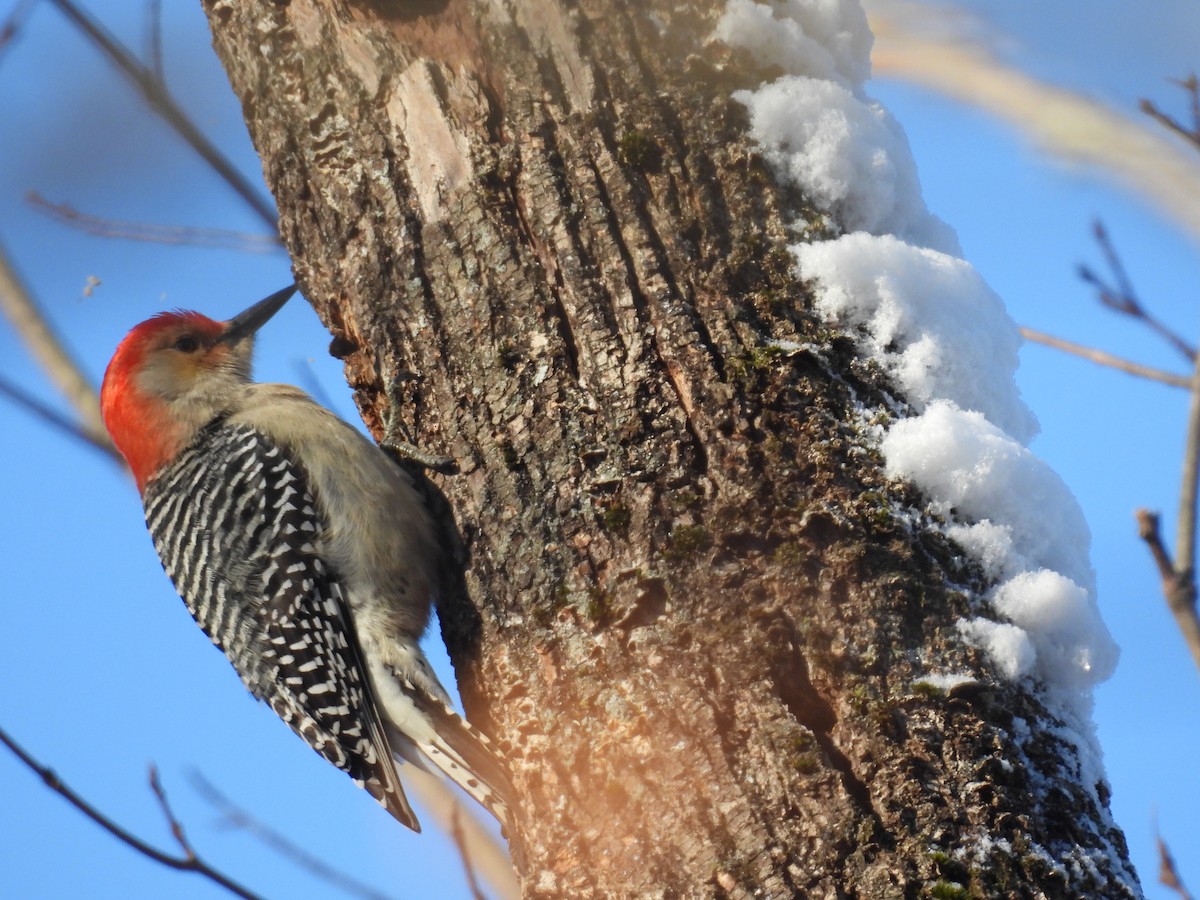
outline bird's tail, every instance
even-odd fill
[[[427,771],[433,767],[458,785],[498,820],[506,836],[511,836],[516,808],[511,780],[490,739],[468,722],[443,701],[415,688],[409,696],[420,713],[432,727],[415,734],[404,734],[393,730],[389,737],[390,744],[399,756]]]
[[[382,718],[389,745],[396,755],[424,770],[440,772],[457,784],[494,816],[508,835],[512,834],[516,809],[512,784],[505,766],[491,741],[453,710],[446,693],[416,643],[395,642],[389,648],[389,659],[373,670],[377,698],[386,713]]]

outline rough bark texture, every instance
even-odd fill
[[[328,325],[368,422],[378,426],[387,384],[406,377],[402,415],[421,447],[457,458],[462,474],[439,480],[470,550],[464,591],[447,599],[441,619],[470,716],[505,747],[523,801],[527,896],[1129,896],[1113,877],[1127,865],[1123,839],[1107,818],[1105,785],[1080,785],[1072,751],[1049,730],[1037,698],[996,679],[953,630],[982,576],[919,516],[897,517],[920,501],[884,478],[869,426],[887,407],[887,380],[812,315],[784,248],[785,222],[804,202],[779,190],[746,139],[744,115],[729,94],[764,77],[708,38],[724,3],[533,0],[206,0],[217,49],[243,104],[303,290]],[[979,681],[946,694],[919,682],[924,671],[974,670]]]

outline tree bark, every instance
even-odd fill
[[[918,496],[885,478],[871,428],[887,411],[885,376],[814,315],[784,244],[803,200],[778,188],[746,136],[745,114],[729,95],[764,76],[710,37],[724,3],[596,0],[205,0],[217,50],[241,99],[302,289],[327,324],[365,418],[378,431],[391,383],[403,385],[402,416],[421,448],[454,456],[462,473],[438,480],[470,551],[463,589],[445,598],[440,617],[470,718],[501,742],[525,812],[513,840],[524,850],[526,896],[919,897],[961,886],[973,896],[1129,896],[1125,842],[1107,814],[1107,786],[1081,784],[1073,749],[1055,734],[1036,695],[996,677],[953,628],[984,583],[980,570],[921,516]],[[944,693],[919,680],[927,670],[974,671],[978,680]]]

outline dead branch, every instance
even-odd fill
[[[1079,268],[1080,277],[1097,290],[1099,301],[1109,309],[1143,323],[1164,338],[1192,363],[1193,373],[1187,384],[1191,392],[1187,437],[1179,499],[1175,557],[1173,562],[1162,540],[1158,515],[1142,508],[1136,512],[1140,537],[1146,542],[1158,568],[1164,596],[1197,666],[1200,667],[1200,619],[1197,615],[1197,592],[1195,578],[1195,561],[1198,493],[1200,489],[1200,359],[1194,346],[1148,312],[1138,298],[1122,262],[1102,222],[1096,220],[1092,229],[1111,274],[1111,284],[1084,265]],[[1189,94],[1192,123],[1190,127],[1162,112],[1147,99],[1139,102],[1142,111],[1200,149],[1200,80],[1192,73],[1187,79],[1174,81]],[[1174,375],[1169,383],[1178,383]],[[1165,853],[1165,844],[1159,847]]]
[[[438,822],[440,828],[451,836],[459,851],[471,889],[476,896],[484,896],[477,877],[480,873],[489,883],[495,895],[502,898],[515,898],[521,895],[508,856],[495,839],[483,829],[475,818],[463,812],[461,802],[441,779],[412,768],[406,768],[407,786]],[[221,812],[228,824],[245,830],[309,873],[347,892],[372,900],[387,900],[386,896],[332,868],[235,805],[198,772],[192,772],[191,779],[193,786],[201,796]]]
[[[311,358],[298,359],[293,362],[293,369],[296,374],[297,383],[319,404],[329,409],[334,409],[335,405],[317,374]]]
[[[162,45],[162,31],[161,0],[148,0],[146,7],[146,53],[150,61],[150,69],[158,82],[165,84]]]
[[[81,212],[69,205],[52,203],[35,191],[26,193],[26,200],[32,207],[59,222],[96,236],[149,242],[234,250],[253,253],[280,252],[283,245],[275,234],[258,235],[224,229],[183,226],[169,226],[126,221],[96,216]]]
[[[451,835],[460,855],[460,859],[465,872],[473,900],[486,900],[476,876],[461,823],[462,811],[460,807],[454,807],[451,818]]]
[[[201,860],[182,839],[182,831],[166,803],[165,796],[156,790],[173,831],[186,850],[184,857],[176,857],[159,850],[120,826],[86,801],[60,780],[54,771],[38,762],[11,738],[4,730],[0,728],[0,741],[27,767],[37,774],[45,785],[68,801],[71,805],[122,842],[149,858],[169,868],[198,874],[238,896],[250,900],[259,900],[258,896]]]
[[[79,365],[67,351],[18,275],[2,245],[0,245],[0,308],[52,381],[68,400],[79,416],[79,428],[89,443],[102,448],[114,459],[121,461],[120,456],[111,442],[101,420],[98,394]]]
[[[1156,836],[1157,845],[1160,861],[1158,876],[1160,883],[1176,892],[1182,900],[1192,900],[1192,896],[1184,884],[1179,874],[1175,861],[1166,844],[1160,836]]]
[[[0,53],[7,49],[19,33],[34,7],[36,0],[19,0],[12,9],[7,17],[0,26]]]
[[[183,138],[228,185],[253,209],[273,232],[277,227],[277,216],[273,205],[256,188],[203,134],[171,96],[165,84],[152,69],[142,64],[137,58],[94,18],[71,0],[49,0],[68,17],[93,44],[103,51],[122,73],[126,75],[141,92],[154,111]]]
[[[1192,123],[1188,126],[1161,110],[1150,99],[1142,98],[1139,102],[1139,110],[1160,124],[1200,148],[1200,82],[1195,73],[1191,73],[1186,79],[1168,79],[1173,83],[1180,87],[1188,94]]]
[[[1087,359],[1095,363],[1122,371],[1135,376],[1182,388],[1190,388],[1192,382],[1189,377],[1143,365],[1114,355],[1101,350],[1053,336],[1037,330],[1022,326],[1018,329],[1025,339]]]
[[[1149,548],[1158,569],[1165,598],[1197,666],[1200,667],[1200,619],[1197,615],[1194,573],[1191,569],[1182,569],[1173,564],[1161,538],[1159,516],[1151,511],[1140,509],[1136,512],[1139,535]]]
[[[0,376],[0,393],[15,404],[53,427],[62,431],[72,438],[82,441],[109,456],[120,465],[125,466],[123,458],[116,451],[110,441],[97,439],[96,435],[38,399],[6,379]]]
[[[151,764],[149,771],[149,784],[169,825],[172,835],[183,851],[185,858],[195,859],[197,855],[187,838],[181,824],[170,806],[164,789],[159,778],[157,767]]]
[[[1093,233],[1111,273],[1113,284],[1109,284],[1086,265],[1081,265],[1078,271],[1081,278],[1097,290],[1099,302],[1108,309],[1131,318],[1149,328],[1169,343],[1191,363],[1196,357],[1195,347],[1166,325],[1149,313],[1138,299],[1124,266],[1102,222],[1098,220],[1093,223]]]
[[[472,867],[490,886],[494,896],[507,900],[518,898],[521,893],[509,856],[500,842],[487,831],[474,816],[465,813],[457,820],[464,840],[469,849]],[[463,804],[448,784],[440,778],[412,767],[405,767],[406,785],[435,820],[443,832],[452,833],[455,827],[454,817]]]
[[[1176,541],[1176,569],[1185,574],[1193,584],[1193,595],[1190,601],[1194,611],[1195,601],[1194,590],[1194,561],[1196,545],[1196,523],[1198,490],[1200,486],[1200,359],[1194,371],[1179,507]]]
[[[245,831],[261,841],[273,850],[313,876],[326,882],[349,894],[372,900],[389,900],[388,896],[335,869],[291,841],[231,801],[198,771],[192,771],[189,776],[192,786],[202,797],[219,811],[225,824]]]

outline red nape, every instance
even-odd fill
[[[182,438],[182,426],[173,419],[164,400],[146,394],[138,385],[137,375],[151,353],[165,349],[181,334],[189,331],[204,339],[211,340],[221,333],[223,324],[194,311],[172,311],[158,314],[134,327],[119,344],[106,370],[101,389],[101,412],[106,427],[115,444],[130,466],[140,492],[159,468],[178,452]]]

